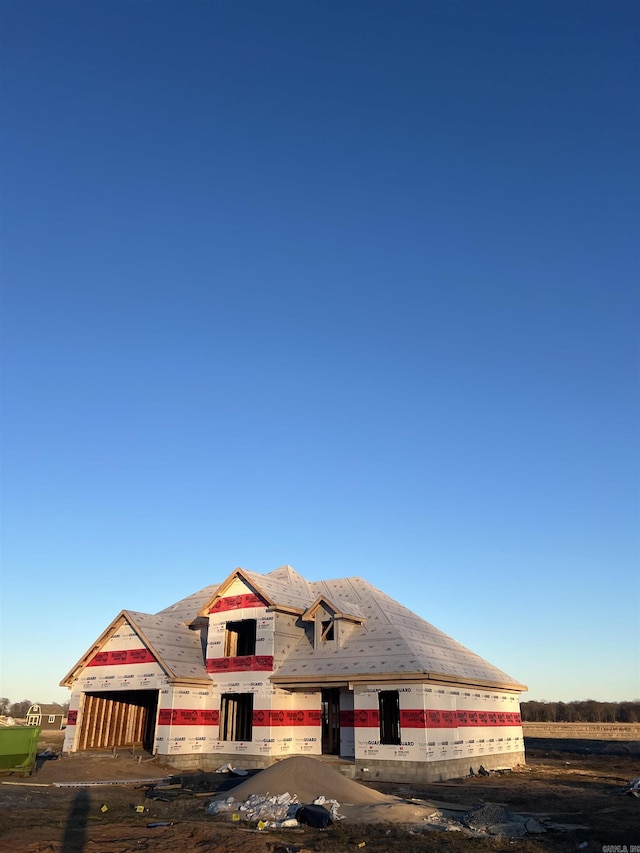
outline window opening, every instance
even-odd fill
[[[256,654],[256,627],[257,623],[255,619],[251,619],[232,622],[226,622],[225,645],[224,655],[227,657],[252,656]]]
[[[49,723],[55,723],[55,715],[49,715],[48,720]]]
[[[324,642],[329,641],[333,641],[335,638],[335,625],[333,620],[326,620],[321,622],[321,640]]]
[[[253,694],[224,694],[221,698],[220,727],[220,740],[225,741],[252,741]]]
[[[401,742],[400,727],[399,694],[397,690],[394,691],[382,691],[378,694],[379,706],[380,740],[381,744],[399,745]]]

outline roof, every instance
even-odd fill
[[[306,621],[313,620],[317,611],[322,607],[332,610],[335,618],[345,619],[356,622],[363,622],[364,620],[358,606],[350,602],[342,601],[335,597],[331,600],[325,595],[320,595],[315,600],[305,611],[302,615],[302,619]]]
[[[141,641],[154,656],[171,681],[201,682],[210,684],[210,679],[206,672],[202,639],[200,631],[189,629],[185,621],[172,615],[166,615],[166,610],[154,615],[135,611],[123,610],[116,617],[95,643],[83,656],[61,682],[61,686],[71,686],[76,673],[87,665],[94,655],[117,629],[126,621],[138,635]],[[182,615],[183,607],[178,610]]]
[[[187,628],[184,621],[161,613],[154,615],[124,610],[130,624],[139,635],[144,643],[154,655],[171,680],[204,680],[209,681],[204,662],[205,657],[200,632]]]
[[[206,650],[200,632],[188,626],[196,627],[198,618],[207,615],[214,603],[238,577],[268,604],[270,608],[299,614],[301,619],[312,619],[319,606],[329,605],[338,618],[347,620],[346,630],[340,632],[340,643],[326,643],[314,649],[303,636],[272,675],[272,682],[288,687],[318,682],[391,680],[400,678],[430,680],[469,685],[488,686],[521,692],[527,688],[360,577],[310,582],[286,564],[265,575],[238,568],[222,583],[208,586],[153,615],[123,610],[61,683],[69,687],[78,670],[85,665],[125,618],[155,657],[171,681],[210,682],[205,666]]]
[[[188,623],[194,621],[200,611],[215,597],[216,593],[219,588],[219,584],[215,584],[206,587],[171,605],[158,612],[158,615],[163,615],[170,616],[180,621]]]
[[[293,648],[272,679],[276,683],[328,680],[350,680],[385,677],[419,677],[465,684],[489,685],[519,691],[525,688],[520,683],[361,578],[355,577],[310,584],[315,593],[319,592],[331,601],[348,602],[352,610],[363,615],[363,625],[352,631],[340,647],[326,644],[314,649],[305,639]]]
[[[261,574],[244,569],[238,568],[218,587],[215,592],[199,611],[199,615],[206,615],[209,611],[217,598],[223,595],[234,579],[239,578],[251,587],[271,608],[303,613],[315,597],[312,591],[312,585],[290,566],[285,565],[267,574]]]
[[[290,683],[333,679],[348,680],[378,676],[419,677],[459,683],[493,686],[519,691],[526,689],[519,682],[361,578],[356,577],[310,582],[286,564],[265,575],[243,569],[236,569],[223,584],[206,588],[162,612],[177,608],[186,613],[189,607],[201,606],[187,617],[193,619],[198,613],[204,614],[235,577],[243,578],[273,609],[282,608],[300,613],[302,618],[312,618],[315,607],[326,602],[343,618],[362,623],[338,648],[327,645],[313,649],[303,637],[272,676],[274,683]]]

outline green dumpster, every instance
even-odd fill
[[[37,726],[13,726],[11,727],[0,727],[0,774],[16,773],[25,776],[30,775],[34,769],[37,751],[37,745],[41,729]]]

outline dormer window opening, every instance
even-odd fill
[[[330,619],[331,620],[323,620],[321,623],[321,642],[334,641],[335,639],[335,625],[334,620]]]
[[[229,657],[252,656],[256,654],[256,629],[257,623],[255,619],[226,622],[224,657]]]

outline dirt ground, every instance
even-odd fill
[[[85,754],[39,761],[37,770],[28,780],[12,776],[0,776],[0,851],[8,853],[127,853],[138,850],[165,853],[209,849],[218,853],[335,853],[365,849],[374,853],[405,853],[409,845],[412,851],[522,851],[529,853],[584,850],[601,852],[606,845],[629,853],[635,844],[640,852],[640,799],[620,793],[631,780],[640,776],[640,744],[605,741],[527,739],[527,766],[510,772],[417,786],[394,783],[366,783],[380,792],[427,805],[445,802],[460,811],[487,803],[504,805],[512,812],[574,827],[516,839],[505,837],[470,838],[457,831],[426,831],[419,823],[355,823],[341,820],[323,831],[306,827],[262,831],[247,823],[232,822],[228,816],[208,816],[204,810],[215,794],[176,789],[169,801],[146,798],[144,780],[164,779],[176,772],[143,754]],[[42,741],[39,748],[59,751],[62,739],[54,737]],[[232,784],[225,775],[220,776],[220,786]]]

